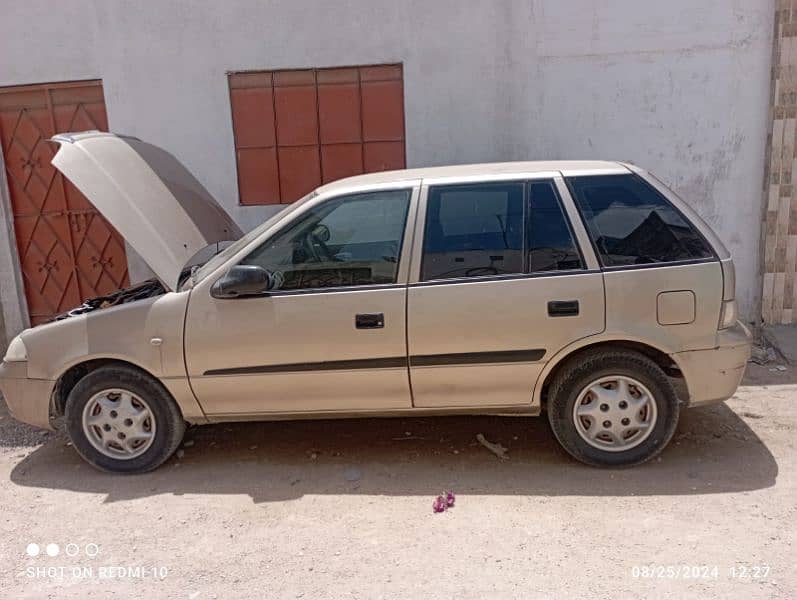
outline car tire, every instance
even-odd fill
[[[570,455],[588,465],[602,467],[634,466],[650,460],[663,450],[674,434],[679,419],[679,400],[670,380],[660,367],[648,357],[637,352],[620,349],[601,349],[586,352],[567,362],[556,375],[549,389],[547,405],[548,418],[555,437]]]
[[[65,407],[65,420],[67,432],[75,449],[88,463],[103,471],[128,474],[142,473],[155,469],[171,457],[182,441],[186,425],[178,406],[163,385],[150,375],[131,367],[114,365],[99,368],[90,372],[80,380],[68,394]]]

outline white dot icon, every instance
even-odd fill
[[[99,551],[98,545],[94,543],[90,543],[86,545],[85,550],[87,556],[93,557],[97,555]]]
[[[39,555],[40,551],[39,545],[35,543],[31,543],[26,547],[26,552],[29,556],[34,557]]]
[[[72,557],[78,554],[79,552],[79,548],[76,544],[72,543],[70,543],[66,545],[65,551],[68,556]]]
[[[59,544],[51,543],[46,546],[46,552],[48,556],[53,557],[57,556],[60,552],[60,549],[58,545]]]

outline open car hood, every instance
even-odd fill
[[[162,149],[132,137],[93,131],[88,132],[58,134],[50,140],[61,145],[51,163],[81,191],[105,218],[111,223],[146,262],[167,289],[176,291],[181,272],[192,257],[207,246],[218,242],[237,239],[243,234],[238,226],[195,177],[173,156]]]

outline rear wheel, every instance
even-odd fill
[[[652,458],[662,451],[672,437],[678,422],[679,408],[677,396],[669,379],[658,365],[644,355],[632,351],[616,349],[587,352],[568,362],[556,376],[549,389],[548,417],[555,436],[568,453],[582,462],[596,466],[628,466],[642,463]]]
[[[140,473],[154,469],[167,460],[175,451],[183,438],[185,423],[176,404],[162,384],[147,374],[126,366],[109,366],[94,370],[80,380],[67,397],[65,412],[67,431],[75,449],[87,462],[103,470],[122,473]]]

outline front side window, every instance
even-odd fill
[[[656,190],[641,178],[633,174],[572,177],[567,179],[577,206],[585,222],[588,231],[604,266],[618,266],[661,263],[709,258],[714,255],[700,235],[670,203]]]
[[[252,252],[241,263],[260,266],[273,273],[275,290],[291,290],[396,283],[399,259],[411,194],[411,190],[387,190],[339,197],[328,201],[310,210],[293,223]]]
[[[522,273],[524,269],[523,250],[524,232],[524,183],[510,182],[506,183],[490,183],[433,187],[428,194],[421,280],[461,278]]]

